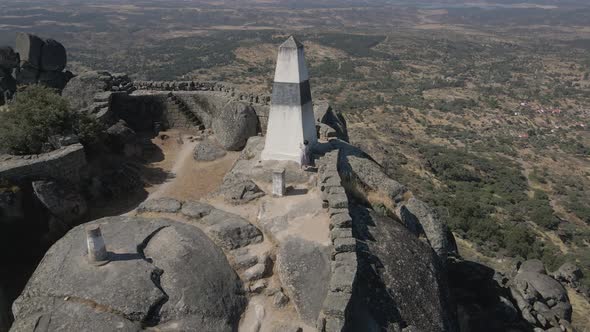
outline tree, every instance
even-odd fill
[[[30,85],[18,94],[15,102],[10,105],[8,109],[0,113],[0,150],[4,150],[12,154],[22,155],[27,154],[37,154],[42,152],[44,144],[49,142],[50,137],[56,135],[77,135],[83,144],[90,144],[96,142],[103,128],[94,118],[71,110],[67,101],[51,89],[38,85]]]

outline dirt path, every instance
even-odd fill
[[[173,186],[176,182],[178,174],[184,171],[187,166],[187,161],[191,156],[192,152],[198,143],[194,142],[188,142],[181,145],[179,150],[177,154],[173,165],[170,171],[172,174],[171,178],[161,185],[153,192],[149,195],[148,199],[162,197],[164,192],[169,191],[169,188]]]

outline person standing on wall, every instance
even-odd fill
[[[301,159],[301,166],[304,170],[311,166],[310,161],[310,153],[309,142],[305,139],[301,147],[301,154],[302,152]]]

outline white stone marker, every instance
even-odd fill
[[[277,61],[273,86],[272,97],[264,149],[261,156],[261,160],[290,160],[301,164],[303,142],[307,140],[310,148],[317,142],[317,135],[307,68],[305,62],[303,45],[292,36],[280,46]]]
[[[285,169],[275,169],[273,172],[273,185],[272,189],[273,191],[273,195],[276,196],[280,197],[284,196],[286,191],[285,178]]]
[[[109,262],[108,254],[102,233],[99,225],[91,225],[86,227],[86,236],[88,252],[87,258],[90,264],[101,266]]]

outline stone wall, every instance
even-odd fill
[[[261,126],[261,131],[266,131],[271,99],[270,94],[257,94],[242,92],[236,89],[236,87],[230,84],[218,82],[178,81],[135,81],[133,86],[141,92],[172,92],[186,103],[192,111],[196,113],[206,127],[210,127],[214,113],[208,106],[212,106],[218,109],[229,101],[240,101],[252,105],[256,112]]]
[[[318,167],[318,185],[322,193],[322,197],[330,217],[330,235],[333,245],[331,257],[331,276],[328,293],[324,302],[318,323],[318,329],[322,332],[341,332],[345,327],[349,313],[349,309],[353,291],[357,269],[356,240],[353,235],[352,228],[352,220],[348,208],[348,199],[344,188],[341,184],[341,179],[337,169],[339,150],[335,150],[327,153],[317,161]]]
[[[222,92],[235,99],[253,104],[264,105],[269,105],[271,100],[270,94],[257,94],[241,92],[237,90],[235,86],[225,83],[210,81],[199,82],[197,81],[134,81],[134,87],[140,90],[163,91],[213,91]]]
[[[86,159],[84,149],[81,144],[75,144],[44,154],[20,156],[7,156],[0,158],[0,178],[16,181],[26,179],[47,179],[49,178],[66,180],[72,182],[79,182],[81,169],[86,165]]]

